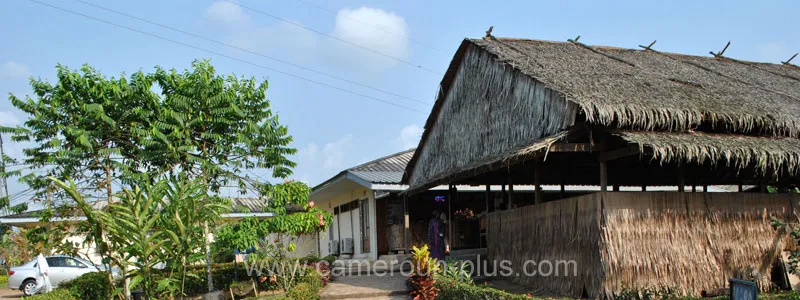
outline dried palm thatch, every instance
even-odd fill
[[[581,297],[585,289],[590,298],[599,298],[602,288],[603,270],[600,253],[600,234],[601,208],[599,198],[594,194],[492,213],[488,217],[487,247],[489,272],[493,262],[499,264],[504,260],[509,261],[514,273],[521,276],[511,275],[510,279],[518,284],[532,287],[537,294],[567,296],[576,298]],[[522,276],[526,274],[526,261],[544,262],[550,261],[559,273],[553,277],[545,276]],[[577,276],[573,276],[574,269],[570,266],[566,268],[569,273],[565,274],[563,265],[555,262],[572,260],[576,262]],[[536,265],[527,264],[527,272],[538,271]]]
[[[532,77],[565,96],[567,100],[577,103],[585,113],[589,122],[649,130],[687,130],[703,123],[722,123],[730,129],[741,132],[766,131],[779,135],[800,136],[800,80],[778,74],[797,73],[786,66],[763,64],[759,67],[729,60],[606,47],[595,47],[593,52],[571,43],[513,39],[467,40],[495,55],[497,59]],[[772,73],[764,70],[780,69]]]
[[[607,192],[587,195],[489,214],[487,244],[490,261],[510,260],[514,272],[524,273],[525,260],[544,261],[576,260],[578,276],[511,276],[512,280],[532,288],[538,293],[577,297],[584,294],[591,298],[612,298],[625,288],[635,290],[647,288],[657,290],[669,288],[686,295],[700,295],[701,291],[724,288],[729,277],[745,278],[757,281],[762,289],[768,288],[772,264],[790,240],[786,236],[773,229],[770,222],[772,216],[788,219],[792,216],[791,202],[800,200],[800,196],[789,195],[734,193],[707,193]]]
[[[411,186],[423,182],[429,182],[441,174],[456,174],[469,167],[474,167],[471,162],[482,162],[481,166],[505,159],[507,154],[538,143],[545,137],[556,135],[574,123],[577,106],[564,100],[560,95],[545,88],[543,84],[506,66],[496,63],[493,55],[479,49],[463,49],[463,59],[455,72],[452,82],[448,82],[446,97],[441,106],[432,114],[442,121],[426,129],[426,147],[422,147],[422,153],[415,153],[412,159],[418,159],[419,168],[409,170]]]
[[[770,172],[776,175],[782,171],[794,174],[800,173],[800,139],[787,137],[762,137],[728,134],[713,134],[697,132],[674,133],[670,132],[626,131],[616,131],[615,134],[632,143],[638,144],[642,153],[646,147],[653,155],[653,159],[666,163],[673,162],[695,162],[700,164],[707,163],[714,164],[722,162],[727,166],[739,169],[746,168],[752,168],[764,174]]]
[[[762,290],[769,288],[772,265],[790,240],[788,236],[772,228],[771,223],[772,216],[788,220],[793,216],[791,202],[800,199],[797,195],[787,195],[738,193],[637,193],[609,193],[601,194],[603,206],[602,241],[601,252],[604,270],[603,293],[608,296],[618,293],[623,287],[635,290],[644,288],[657,289],[672,288],[686,295],[700,296],[701,291],[726,287],[728,277],[756,280]]]

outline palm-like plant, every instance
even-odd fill
[[[183,295],[185,279],[187,275],[186,265],[203,260],[202,246],[206,243],[203,229],[199,225],[207,222],[213,224],[218,220],[221,214],[230,210],[230,205],[226,205],[226,200],[219,197],[208,195],[205,186],[199,182],[199,179],[193,180],[187,180],[184,176],[172,177],[164,192],[165,205],[162,214],[162,229],[170,244],[161,254],[169,269],[171,274],[177,273],[180,279],[180,290]],[[170,283],[165,281],[160,284],[165,287]]]
[[[159,262],[158,255],[160,251],[169,240],[164,232],[158,229],[160,218],[160,210],[163,203],[164,193],[168,186],[166,181],[160,181],[153,185],[136,186],[131,189],[124,189],[119,195],[120,201],[109,205],[107,212],[101,214],[103,219],[102,223],[107,224],[107,239],[116,250],[123,255],[121,261],[124,271],[133,266],[131,273],[125,276],[131,279],[130,285],[133,287],[141,285],[146,295],[150,296],[153,291],[152,271]]]

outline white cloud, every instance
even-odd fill
[[[18,120],[15,116],[15,115],[10,112],[4,111],[0,111],[0,126],[15,126],[20,124],[19,118]]]
[[[216,1],[206,8],[204,13],[206,18],[214,22],[215,22],[227,25],[242,25],[249,22],[249,16],[244,13],[239,5],[226,1]]]
[[[324,157],[323,167],[330,169],[336,169],[343,168],[343,164],[346,157],[347,153],[350,149],[352,144],[352,135],[348,134],[339,140],[329,143],[325,145],[321,152],[323,159]]]
[[[229,42],[234,45],[254,52],[268,54],[273,53],[280,57],[291,56],[294,58],[289,61],[296,61],[299,59],[307,59],[313,56],[318,52],[319,38],[311,32],[296,26],[282,22],[272,26],[256,28],[251,30],[240,30],[230,36]]]
[[[403,149],[407,149],[417,147],[420,139],[424,129],[416,125],[410,125],[403,128],[400,132],[400,134],[397,140]]]
[[[28,77],[30,74],[27,66],[23,64],[12,61],[8,61],[1,65],[0,66],[0,78],[7,79],[19,79]]]
[[[396,58],[403,59],[407,58],[409,54],[408,31],[408,26],[404,18],[392,12],[388,12],[374,8],[363,7],[356,9],[341,9],[337,14],[334,28],[332,35],[336,37]],[[396,61],[368,51],[337,42],[333,48],[341,62],[354,66],[368,67],[372,70],[379,70],[395,64]]]
[[[307,147],[299,149],[298,156],[300,163],[305,167],[311,167],[316,169],[321,168],[328,170],[336,169],[336,170],[345,168],[344,163],[348,153],[352,147],[352,135],[348,134],[335,141],[327,143],[320,148],[316,143],[310,143]]]

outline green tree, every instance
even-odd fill
[[[193,69],[180,72],[158,68],[154,76],[162,91],[164,98],[154,130],[154,152],[160,152],[161,162],[166,170],[180,169],[200,179],[206,186],[209,192],[218,192],[223,185],[235,184],[243,191],[248,189],[266,193],[271,185],[242,174],[248,169],[261,168],[272,170],[273,177],[283,178],[291,174],[295,164],[286,157],[297,152],[289,146],[292,140],[285,126],[280,125],[277,116],[273,115],[266,95],[267,81],[258,82],[253,78],[240,78],[233,75],[219,76],[208,61],[194,61]],[[211,255],[210,242],[206,239],[205,246],[208,286],[209,291],[213,290],[213,279],[211,273]],[[203,220],[204,236],[208,238],[210,220]]]

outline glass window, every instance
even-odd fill
[[[64,260],[64,267],[80,268],[84,267],[84,264],[81,263],[74,259],[70,258],[63,258]]]
[[[47,257],[46,260],[49,267],[62,267],[63,263],[63,258],[57,257]]]

